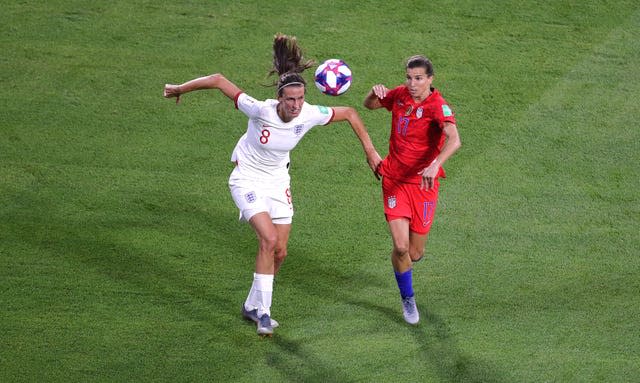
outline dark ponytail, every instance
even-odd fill
[[[306,86],[306,82],[300,73],[314,65],[314,61],[304,59],[301,48],[298,45],[296,37],[279,33],[274,36],[273,49],[273,67],[268,75],[274,74],[278,74],[279,78],[276,84],[278,97],[282,95],[282,89],[287,86],[292,85]]]

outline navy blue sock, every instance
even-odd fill
[[[403,299],[407,297],[413,297],[414,293],[412,285],[412,269],[410,269],[402,274],[394,270],[396,280],[400,291],[400,294]]]

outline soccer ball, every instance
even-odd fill
[[[352,72],[346,63],[339,59],[328,59],[318,66],[316,70],[314,79],[316,87],[324,94],[332,96],[337,96],[346,92],[350,88],[352,77]]]

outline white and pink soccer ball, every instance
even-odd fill
[[[343,61],[339,59],[328,59],[318,66],[315,72],[314,82],[317,88],[324,94],[332,96],[338,96],[345,93],[350,88],[352,77],[352,73],[348,65]]]

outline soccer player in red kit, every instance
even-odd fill
[[[413,263],[421,259],[436,208],[440,178],[446,177],[442,165],[461,145],[454,114],[438,90],[431,86],[434,72],[432,62],[422,55],[410,57],[406,65],[406,83],[391,90],[381,84],[374,85],[364,100],[364,106],[369,109],[385,108],[391,112],[392,126],[388,156],[380,163],[377,173],[381,174],[385,216],[392,236],[393,246],[391,259],[402,301],[404,320],[411,324],[419,323],[419,315],[414,296],[412,274]]]

